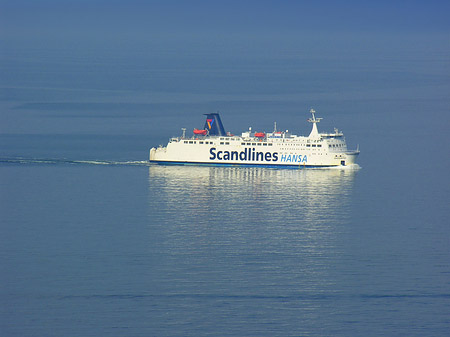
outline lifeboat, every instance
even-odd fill
[[[207,134],[207,130],[200,130],[195,128],[193,131],[194,134],[199,135],[205,135]]]
[[[256,137],[261,138],[265,137],[265,133],[263,132],[257,132],[253,135]]]

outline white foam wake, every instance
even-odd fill
[[[125,165],[142,166],[146,166],[150,165],[149,161],[120,161],[98,160],[76,160],[62,159],[58,159],[50,158],[52,159],[40,158],[0,158],[0,163],[21,164],[53,164],[51,165],[60,164],[73,164],[96,165]]]

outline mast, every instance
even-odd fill
[[[310,111],[311,115],[312,113],[312,118],[310,118],[309,117],[308,122],[313,123],[312,129],[310,134],[309,137],[310,138],[320,138],[319,131],[318,133],[317,123],[318,123],[323,119],[321,118],[316,118],[315,115],[315,110],[311,108]]]

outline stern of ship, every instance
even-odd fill
[[[156,150],[158,150],[154,147],[150,149],[149,154],[149,159],[150,161],[155,160]]]

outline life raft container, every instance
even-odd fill
[[[195,128],[193,131],[194,134],[199,135],[205,135],[207,134],[207,130],[200,130]]]

